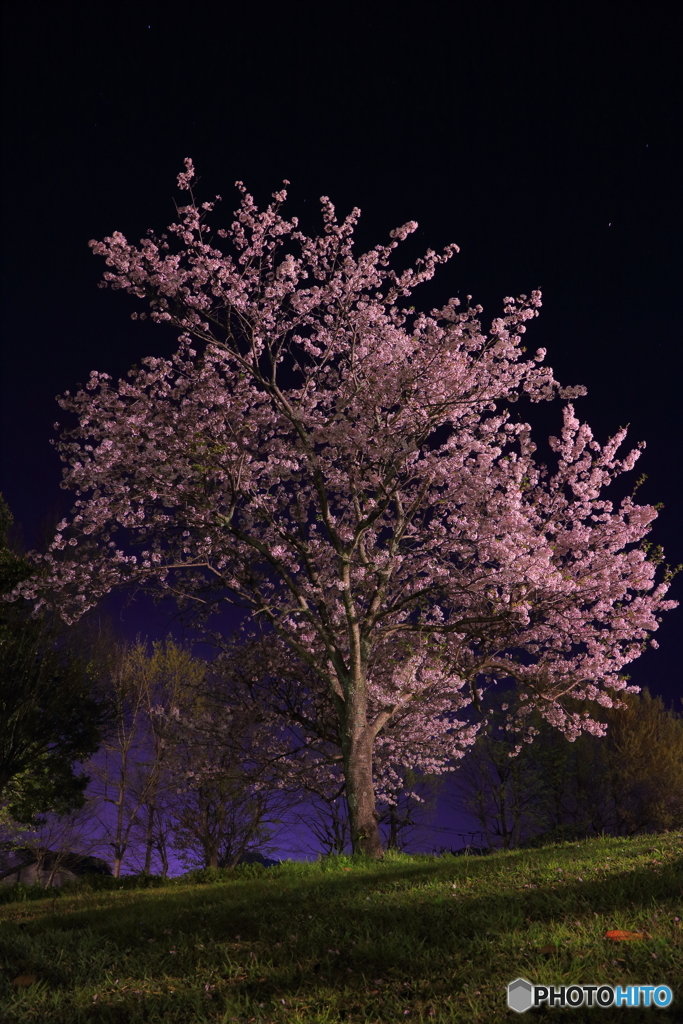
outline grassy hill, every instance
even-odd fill
[[[169,883],[141,888],[137,879],[106,880],[93,889],[79,883],[57,895],[34,899],[35,892],[13,888],[14,901],[0,905],[0,1019],[3,1023],[172,1022],[179,1024],[354,1022],[493,1022],[506,1020],[601,1021],[683,1021],[683,835],[670,833],[627,840],[600,839],[482,857],[387,856],[381,864],[341,857],[310,864],[287,863],[277,868],[246,867],[233,872],[200,872]],[[532,1010],[527,1018],[506,1009],[506,983],[521,975],[536,984],[667,984],[674,989],[674,1005],[668,1009]],[[643,938],[615,943],[604,936],[611,929],[640,932]]]

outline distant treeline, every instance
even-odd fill
[[[464,806],[477,818],[490,846],[509,848],[605,834],[621,836],[683,828],[683,718],[646,689],[641,693],[626,693],[621,698],[626,707],[591,709],[591,714],[607,726],[604,737],[584,733],[570,743],[539,717],[533,721],[537,732],[532,743],[522,743],[510,719],[514,697],[498,693],[487,724],[454,776]]]

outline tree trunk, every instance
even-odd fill
[[[398,849],[398,819],[397,810],[395,805],[391,805],[389,811],[390,829],[388,845],[389,849],[397,851]]]
[[[59,857],[54,857],[53,865],[48,878],[45,883],[45,887],[48,888],[52,887],[54,884],[54,879],[57,872],[60,866],[60,862]]]
[[[503,778],[500,782],[499,795],[500,827],[500,832],[504,849],[509,851],[510,847],[510,834],[508,826],[507,817],[508,812],[507,808],[506,791],[507,781]]]
[[[211,792],[200,786],[199,791],[199,797],[202,807],[203,840],[205,867],[210,868],[219,868],[219,850],[222,834],[222,826],[225,815],[221,813],[220,800],[216,800],[216,819],[212,829],[211,814]]]
[[[114,843],[109,844],[113,847],[114,851],[113,878],[119,878],[120,874],[123,856],[127,847]]]
[[[162,840],[159,845],[159,850],[161,859],[162,869],[162,877],[165,878],[168,876],[169,867],[169,863],[166,845]]]
[[[120,874],[122,859],[125,853],[127,844],[124,840],[124,805],[128,775],[127,769],[128,765],[127,752],[124,751],[117,786],[117,796],[116,800],[109,798],[108,802],[113,803],[116,807],[116,824],[114,838],[109,844],[113,849],[114,857],[113,877],[118,878]],[[107,799],[105,790],[105,801]]]
[[[521,795],[520,794],[521,781],[517,773],[513,773],[512,785],[513,785],[512,795],[513,799],[513,817],[512,848],[519,849],[522,823]]]
[[[152,855],[154,844],[154,826],[155,806],[151,802],[148,807],[148,816],[146,834],[145,862],[143,872],[146,876],[151,874]]]
[[[353,851],[378,859],[384,856],[378,821],[379,817],[376,811],[372,769],[373,765],[373,736],[365,721],[354,729],[352,720],[347,728],[343,747],[346,781],[346,793],[349,813]],[[348,717],[352,719],[355,717],[352,712]]]
[[[164,827],[164,822],[160,812],[158,812],[159,826],[158,834],[156,838],[156,846],[161,862],[161,873],[163,878],[168,877],[169,865],[166,833]]]

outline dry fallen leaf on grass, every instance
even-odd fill
[[[540,948],[539,952],[543,954],[550,954],[555,953],[559,951],[559,947],[553,944],[549,943]]]
[[[646,938],[645,933],[621,930],[613,930],[605,932],[605,937],[610,940],[615,942],[631,940],[636,940]]]
[[[37,980],[37,976],[33,974],[18,975],[10,984],[18,988],[32,986]]]

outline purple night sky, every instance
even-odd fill
[[[60,415],[54,396],[85,381],[93,368],[119,377],[144,355],[170,355],[176,335],[158,326],[129,320],[133,302],[96,286],[104,267],[86,243],[118,229],[134,240],[174,218],[175,178],[186,155],[195,159],[203,199],[222,193],[225,214],[237,204],[232,182],[240,178],[261,202],[286,178],[291,181],[289,210],[315,226],[318,195],[329,195],[342,215],[356,204],[363,210],[359,240],[372,246],[409,218],[419,221],[414,252],[456,241],[462,251],[424,292],[425,305],[468,293],[484,306],[484,318],[498,316],[504,296],[543,288],[543,310],[530,329],[530,346],[548,348],[547,360],[564,384],[586,384],[589,393],[576,406],[601,441],[629,422],[631,440],[648,442],[635,474],[648,473],[638,500],[665,504],[652,536],[672,564],[683,562],[681,459],[683,352],[680,306],[682,211],[681,63],[675,26],[645,19],[642,7],[625,6],[616,18],[588,26],[574,7],[502,5],[439,5],[402,20],[393,4],[338,10],[338,23],[318,21],[314,6],[216,5],[188,9],[179,21],[169,5],[40,5],[9,3],[5,9],[1,490],[20,524],[27,547],[34,546],[71,504],[59,487],[60,461],[49,443]],[[669,614],[652,649],[633,666],[631,680],[681,707],[680,610]],[[165,609],[116,599],[107,608],[126,636],[181,634]],[[454,833],[477,827],[443,803],[422,847],[461,845]],[[540,436],[558,429],[553,413],[534,413]],[[681,597],[680,576],[671,595]]]

